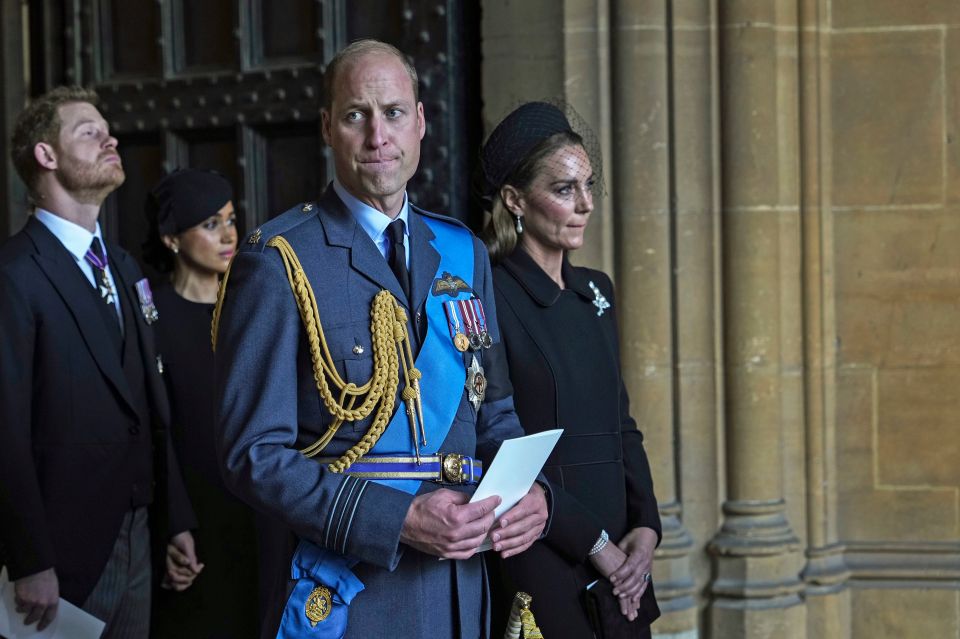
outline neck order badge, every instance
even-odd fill
[[[108,305],[115,305],[116,293],[107,275],[107,267],[108,263],[106,258],[99,238],[94,237],[89,248],[85,254],[85,259],[94,267],[98,277],[98,286],[101,296]]]

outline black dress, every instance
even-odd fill
[[[629,412],[629,403],[621,375],[613,288],[609,277],[599,271],[576,267],[563,260],[562,275],[567,288],[562,289],[520,248],[493,269],[499,326],[520,422],[529,434],[561,426],[565,431],[543,469],[553,488],[553,513],[548,535],[525,552],[502,562],[500,610],[508,609],[510,597],[518,589],[533,595],[533,611],[544,636],[553,639],[593,636],[580,596],[586,585],[599,577],[586,556],[604,528],[614,543],[633,527],[649,527],[661,535],[661,525],[642,436]],[[636,625],[636,636],[644,636],[658,612],[652,587],[647,588]]]
[[[214,445],[215,406],[214,365],[210,334],[213,305],[186,301],[168,285],[161,285],[155,292],[154,299],[160,315],[156,330],[171,407],[171,428],[174,447],[181,465],[190,498],[199,521],[199,529],[194,532],[198,558],[206,566],[189,589],[180,593],[155,588],[151,636],[155,638],[233,639],[259,636],[257,541],[253,512],[227,491],[221,478]]]

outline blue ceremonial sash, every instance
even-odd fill
[[[472,297],[474,262],[473,238],[465,229],[424,217],[424,221],[436,236],[431,243],[440,256],[440,263],[435,278],[440,278],[444,272],[458,275],[471,289],[458,292],[457,298],[446,294],[439,296],[428,293],[425,304],[427,323],[427,333],[415,364],[422,373],[420,384],[426,440],[431,446],[431,452],[438,452],[437,447],[445,440],[462,399],[466,374],[462,353],[457,351],[448,332],[446,315],[443,306],[444,301]],[[413,444],[405,405],[401,402],[381,437],[371,449],[369,454],[408,455],[413,454]],[[377,479],[378,483],[412,494],[419,489],[421,481],[413,479]],[[404,380],[401,372],[401,389]]]
[[[430,242],[441,258],[435,279],[449,273],[460,277],[467,285],[467,290],[458,290],[455,297],[449,294],[433,295],[432,286],[425,302],[427,333],[414,365],[422,372],[421,386],[424,429],[432,453],[445,440],[462,399],[466,374],[462,354],[456,349],[448,332],[447,320],[443,306],[444,301],[470,298],[473,292],[474,254],[472,235],[466,229],[423,216],[424,221],[436,237]],[[356,561],[301,539],[291,563],[291,576],[297,583],[286,604],[277,639],[298,639],[302,637],[315,637],[319,639],[340,639],[346,633],[347,605],[364,587],[351,570]],[[369,454],[411,455],[414,447],[405,406],[402,400],[385,430]],[[307,599],[316,588],[322,585],[330,589],[332,597],[331,612],[327,618],[313,626],[304,613]],[[414,479],[371,479],[379,483],[410,494],[417,493],[422,482]],[[401,389],[404,383],[401,371]]]

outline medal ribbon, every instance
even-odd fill
[[[456,334],[460,332],[459,318],[456,309],[456,302],[452,301],[444,302],[444,309],[448,319],[448,327],[451,339],[454,339]]]
[[[460,311],[460,315],[463,319],[464,325],[464,331],[468,337],[472,334],[473,328],[469,311],[467,310],[468,300],[458,300],[456,303]]]
[[[479,331],[476,326],[476,321],[473,315],[470,300],[458,300],[457,303],[464,321],[466,335],[470,340],[472,346],[475,342],[475,336],[479,338]]]
[[[485,312],[482,304],[479,299],[472,300],[475,304],[475,310],[479,317],[479,324],[481,332],[486,332],[486,323]]]
[[[93,250],[88,248],[84,256],[86,260],[98,270],[100,281],[102,298],[109,304],[113,305],[113,296],[114,292],[107,275],[106,269],[108,263],[105,257],[101,258]]]
[[[135,283],[136,291],[140,302],[141,310],[147,323],[151,323],[159,318],[158,312],[153,301],[152,292],[148,280],[144,278]]]

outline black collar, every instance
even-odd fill
[[[551,306],[557,302],[560,297],[562,290],[554,280],[537,264],[535,260],[521,248],[517,247],[513,253],[503,259],[500,264],[505,270],[511,274],[536,302],[542,306]],[[577,268],[570,264],[565,253],[562,264],[561,273],[567,289],[573,291],[589,302],[595,297],[589,286],[588,279],[584,274],[583,269]]]

